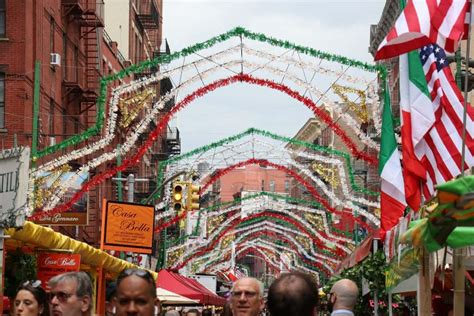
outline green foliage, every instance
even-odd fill
[[[36,263],[36,256],[29,254],[25,254],[19,247],[14,251],[8,252],[5,260],[5,280],[4,291],[5,295],[9,297],[13,297],[16,293],[18,286],[28,280],[34,280],[37,278]]]

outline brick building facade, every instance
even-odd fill
[[[38,151],[84,131],[96,123],[96,106],[101,78],[123,69],[134,62],[140,62],[166,52],[160,52],[162,28],[161,0],[125,1],[135,8],[128,24],[135,30],[139,30],[141,41],[135,43],[136,36],[130,38],[132,50],[124,52],[117,39],[107,34],[104,29],[106,23],[104,0],[55,0],[33,1],[0,0],[0,146],[7,149],[15,144],[31,146],[33,131],[33,97],[35,77],[35,63],[40,62],[39,86],[40,90],[38,128]],[[159,160],[166,159],[171,151],[179,154],[179,134],[174,130],[168,130],[161,135],[139,164],[124,172],[123,177],[132,172],[138,177],[150,179],[148,183],[138,184],[136,201],[148,195],[155,187],[156,165]],[[98,247],[100,232],[101,198],[117,199],[117,183],[109,180],[92,188],[89,192],[89,225],[76,229],[72,227],[56,227],[60,232]],[[172,88],[171,82],[156,83],[157,96]],[[35,163],[42,163],[76,148],[70,147],[55,154],[42,157]],[[91,176],[115,165],[115,160],[92,171]],[[84,158],[69,162],[73,170],[86,162]],[[127,136],[124,130],[111,147],[115,147]],[[137,74],[132,78],[124,78],[124,81],[135,79],[158,69],[150,69],[148,73]],[[98,140],[96,135],[86,142]],[[138,142],[144,142],[143,136]],[[170,134],[174,141],[169,141]]]

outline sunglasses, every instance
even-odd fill
[[[40,287],[42,282],[39,280],[29,280],[25,282],[21,285],[24,286],[30,286],[34,288]]]
[[[49,300],[50,302],[56,297],[59,302],[64,303],[71,297],[75,294],[71,294],[60,291],[57,292],[50,292],[49,295]]]
[[[134,275],[142,278],[154,284],[154,279],[150,272],[146,270],[142,269],[127,268],[121,272],[117,279],[118,283],[120,283],[119,281],[129,276],[130,276]]]

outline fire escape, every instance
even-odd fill
[[[73,82],[80,91],[81,96],[80,109],[81,113],[86,113],[86,119],[85,123],[86,127],[92,127],[96,122],[96,103],[99,92],[101,73],[101,52],[102,28],[104,27],[103,16],[104,5],[102,0],[62,0],[64,15],[73,21],[78,23],[80,30],[80,44],[81,57],[79,61],[78,68],[79,73],[77,82]]]
[[[142,35],[145,40],[147,45],[151,50],[151,54],[154,58],[156,53],[160,51],[160,44],[161,40],[160,35],[160,28],[161,24],[160,21],[161,17],[158,9],[154,0],[142,0],[137,2],[137,11],[135,17],[135,22]],[[137,78],[148,75],[157,71],[158,69],[155,67],[151,67],[143,72],[136,74]],[[140,63],[145,57],[143,53],[141,56],[136,57],[135,63]]]
[[[81,131],[84,130],[96,124],[97,105],[96,105],[99,93],[101,74],[101,60],[102,56],[101,47],[104,23],[104,5],[103,0],[61,0],[63,18],[67,20],[70,25],[76,25],[79,29],[79,40],[75,42],[76,38],[66,45],[65,56],[65,61],[63,86],[66,98],[72,102],[78,102],[79,107]],[[84,226],[81,232],[78,236],[73,236],[86,242],[92,244],[98,241],[97,227],[99,203],[96,189],[89,191],[89,226]],[[74,232],[61,226],[59,231],[70,236],[75,234]]]

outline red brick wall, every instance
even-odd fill
[[[264,191],[270,192],[270,182],[274,180],[275,186],[275,192],[285,193],[285,180],[290,181],[285,172],[275,169],[267,168],[254,165],[250,165],[240,169],[236,169],[221,177],[220,182],[220,192],[221,202],[233,201],[233,195],[241,191]],[[262,189],[262,180],[264,184],[264,188]]]

